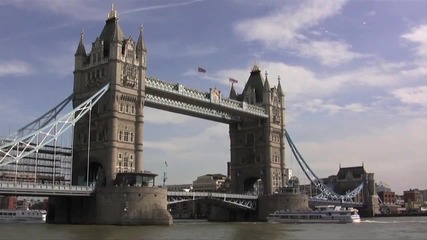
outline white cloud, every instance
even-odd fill
[[[210,55],[217,52],[218,50],[216,46],[210,45],[193,44],[189,45],[175,40],[172,41],[158,41],[153,43],[150,47],[150,52],[155,56],[163,58],[176,58],[193,57],[197,57]]]
[[[376,15],[376,11],[374,10],[372,10],[370,11],[366,13],[365,12],[365,16],[367,16],[371,17]]]
[[[187,131],[188,128],[195,128],[195,126],[188,126],[175,130],[180,132],[179,137],[164,136],[161,140],[154,141],[150,140],[148,134],[144,138],[144,148],[145,168],[155,172],[167,171],[168,181],[172,183],[190,183],[195,180],[198,176],[208,173],[226,173],[226,163],[230,158],[229,148],[228,125],[215,123],[209,123],[207,126],[203,127],[195,134],[189,134]],[[169,163],[166,169],[164,163],[165,159]]]
[[[11,60],[9,61],[1,61],[0,64],[0,77],[9,76],[25,76],[30,74],[34,71],[31,66],[27,63],[19,60]]]
[[[427,107],[427,86],[419,86],[421,87],[407,88],[403,88],[395,90],[391,94],[403,103],[410,104],[415,104]]]
[[[338,170],[338,162],[343,167],[356,166],[364,163],[365,170],[369,172],[374,172],[376,181],[383,181],[389,183],[396,192],[400,193],[404,190],[417,187],[425,188],[425,184],[427,181],[427,175],[424,173],[427,168],[427,153],[425,147],[427,140],[427,122],[426,118],[405,120],[395,122],[390,122],[390,124],[383,123],[382,127],[378,128],[363,129],[357,133],[348,134],[338,139],[329,139],[325,138],[321,141],[300,141],[295,143],[312,169],[320,176],[325,177],[332,174],[336,174]],[[347,126],[342,126],[338,129],[352,128],[356,127],[354,121],[348,121]],[[291,165],[289,157],[287,161],[288,166]],[[296,165],[295,159],[292,165]],[[413,186],[415,182],[419,186]],[[405,176],[405,178],[398,178],[401,176]],[[338,131],[337,128],[332,131]],[[409,142],[411,144],[403,144]]]
[[[97,21],[105,19],[106,15],[110,9],[109,3],[101,0],[73,0],[69,1],[59,0],[3,0],[0,5],[12,4],[16,7],[23,8],[28,8],[35,10],[46,12],[51,12],[55,14],[67,16],[77,20],[88,20],[90,21],[95,20]],[[175,8],[193,4],[204,1],[206,0],[191,0],[183,2],[157,5],[140,7],[138,8],[134,2],[121,1],[116,3],[120,4],[115,6],[119,13],[119,17],[122,13],[123,15],[135,13],[143,11],[155,10],[167,8]],[[129,9],[127,10],[121,10],[123,9]]]
[[[425,24],[412,28],[410,32],[406,33],[401,36],[402,38],[414,43],[418,45],[415,49],[416,54],[422,58],[427,58],[427,24]]]
[[[150,124],[157,124],[162,125],[160,124],[175,125],[180,125],[193,119],[195,118],[191,117],[185,115],[177,114],[161,110],[159,110],[151,108],[144,108],[144,121]]]
[[[350,62],[354,59],[362,57],[362,55],[351,51],[350,49],[351,47],[350,45],[344,42],[334,41],[308,41],[310,42],[300,44],[299,49],[300,55],[310,58],[311,57],[315,59],[324,65],[329,66],[336,66],[342,63]]]
[[[15,6],[15,7],[32,9],[30,10],[34,11],[51,12],[55,14],[68,16],[74,19],[81,20],[101,20],[105,18],[106,14],[106,8],[100,8],[100,6],[108,6],[102,2],[104,1],[96,0],[75,0],[71,1],[55,0],[4,0],[3,4],[11,4]]]
[[[270,13],[265,16],[241,21],[235,24],[234,29],[237,34],[247,41],[254,41],[259,42],[271,49],[286,49],[294,52],[303,57],[312,58],[319,61],[324,65],[329,66],[336,66],[350,61],[356,58],[364,57],[363,55],[350,51],[351,46],[342,41],[330,40],[311,40],[303,33],[334,15],[339,14],[346,1],[305,1],[297,7],[291,7],[287,6],[280,8],[276,6],[276,10]],[[314,32],[308,31],[309,34]]]
[[[134,8],[129,10],[125,10],[122,14],[126,14],[144,11],[150,10],[154,10],[167,8],[171,8],[180,7],[196,3],[201,2],[206,0],[192,0],[190,1],[176,3],[166,4],[151,6],[138,8]]]
[[[343,105],[334,104],[329,102],[325,102],[324,100],[320,99],[314,99],[300,104],[296,104],[299,111],[318,112],[326,112],[331,114],[335,114],[343,111],[354,112],[364,112],[369,110],[371,108],[363,106],[361,103],[354,103]]]
[[[221,124],[217,123],[203,129],[197,134],[189,136],[175,137],[159,140],[161,141],[146,141],[144,144],[145,147],[151,149],[157,149],[168,153],[173,155],[182,153],[192,149],[196,151],[201,151],[203,154],[203,149],[214,143],[218,138],[223,138],[225,134],[223,134],[228,132],[228,126],[225,124]]]

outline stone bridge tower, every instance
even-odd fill
[[[231,181],[231,191],[235,193],[245,193],[249,192],[261,194],[270,194],[280,190],[285,184],[285,144],[284,140],[285,120],[285,115],[284,94],[281,86],[279,77],[277,87],[271,88],[266,73],[264,79],[258,66],[254,65],[247,82],[242,93],[238,95],[235,90],[233,84],[230,93],[230,98],[240,101],[244,104],[254,104],[265,108],[268,118],[266,119],[245,119],[240,123],[230,124],[229,130],[231,149],[230,175]]]
[[[118,15],[113,6],[101,33],[92,44],[92,48],[87,54],[84,46],[82,33],[75,56],[74,81],[74,92],[73,107],[77,106],[86,99],[106,84],[110,82],[110,89],[92,109],[91,116],[87,116],[76,124],[74,129],[73,144],[74,151],[72,172],[73,180],[73,185],[97,184],[103,186],[111,186],[117,172],[139,172],[143,170],[143,111],[145,95],[146,58],[147,53],[143,37],[143,29],[141,25],[139,39],[135,42],[132,37],[126,38],[118,22]],[[87,125],[91,117],[91,125]]]

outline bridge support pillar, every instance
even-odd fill
[[[309,210],[308,201],[308,196],[304,194],[296,193],[282,193],[279,194],[259,196],[258,201],[258,221],[266,221],[268,214],[278,210],[287,210],[285,209],[294,210]]]
[[[369,217],[373,217],[378,214],[380,213],[379,205],[378,200],[378,196],[376,195],[372,196],[370,196],[366,199],[369,201],[365,202],[365,203],[363,208],[358,209],[359,211],[359,215],[363,218]]]
[[[98,187],[96,191],[96,196],[90,197],[49,197],[49,206],[47,220],[48,223],[62,224],[94,224],[117,225],[172,225],[172,217],[167,209],[167,192],[165,188],[151,187],[112,187]]]

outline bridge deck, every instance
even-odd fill
[[[30,183],[0,182],[0,194],[6,195],[25,196],[90,196],[94,194],[94,187],[63,185],[54,185],[40,184]]]

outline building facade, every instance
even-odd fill
[[[423,204],[423,196],[420,190],[418,189],[409,189],[411,190],[404,191],[404,195],[405,205],[407,209],[407,211],[419,211],[420,209]]]
[[[258,119],[244,118],[241,123],[230,124],[229,128],[231,155],[230,170],[231,188],[232,192],[239,193],[244,193],[253,192],[256,184],[260,179],[262,182],[264,194],[271,194],[280,190],[280,188],[285,186],[286,173],[285,172],[285,140],[284,136],[285,128],[285,107],[284,96],[279,77],[277,87],[271,88],[268,80],[267,73],[263,77],[258,66],[254,65],[249,77],[241,94],[236,94],[233,84],[230,93],[230,99],[242,102],[243,106],[247,104],[256,105],[266,109],[267,119]]]
[[[390,192],[380,191],[382,192],[378,192],[378,196],[383,204],[389,205],[393,205],[396,204],[396,197],[394,192]]]
[[[143,111],[145,96],[146,56],[147,52],[143,38],[143,28],[141,27],[137,42],[131,37],[126,38],[118,22],[119,17],[116,11],[112,9],[99,36],[95,40],[90,51],[86,52],[82,35],[75,54],[74,83],[74,93],[73,106],[77,106],[102,87],[109,83],[110,87],[108,91],[99,101],[89,114],[76,124],[74,137],[73,184],[78,185],[95,182],[101,186],[112,186],[117,172],[143,172]]]
[[[192,187],[193,187],[192,191],[199,192],[226,192],[225,188],[226,176],[222,174],[205,174],[207,175],[200,176],[194,181],[193,182]]]
[[[0,167],[0,181],[13,181],[29,183],[43,183],[47,184],[51,183],[69,185],[71,184],[72,153],[72,148],[48,145],[43,147],[37,152],[35,152],[27,156],[16,163],[11,163],[7,165]]]

